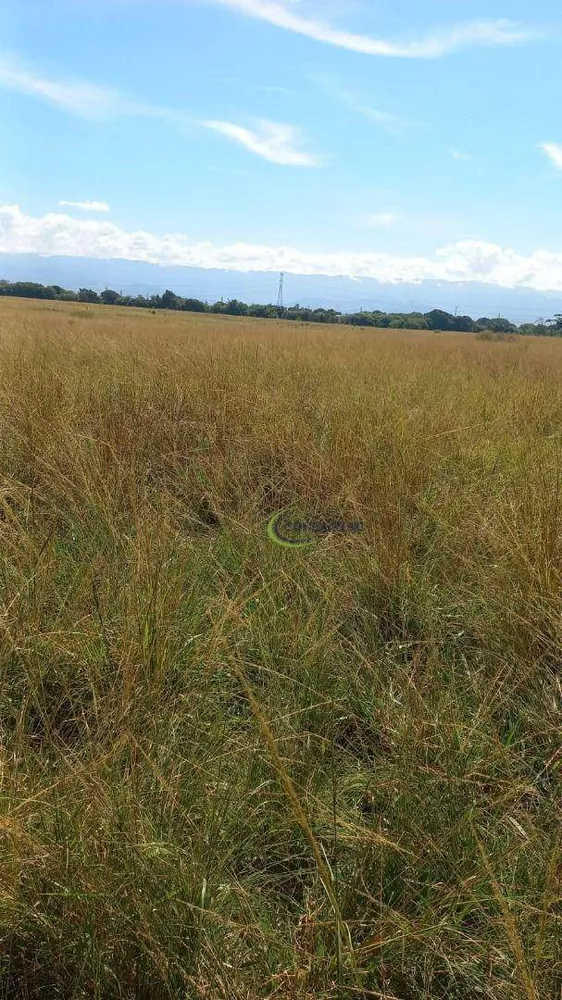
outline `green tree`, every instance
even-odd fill
[[[91,289],[84,288],[80,288],[78,294],[78,301],[88,303],[99,303],[100,299],[98,293]]]
[[[520,325],[517,331],[519,335],[528,336],[534,336],[543,335],[547,332],[544,324],[525,323]]]
[[[514,324],[502,317],[497,317],[492,319],[489,327],[493,332],[504,333],[515,332],[516,328]]]
[[[449,313],[439,309],[434,309],[424,315],[430,330],[445,331],[451,331],[455,329],[454,325],[456,317]]]
[[[119,301],[120,297],[119,293],[111,289],[104,289],[100,294],[100,298],[102,302],[107,305],[115,305]]]
[[[470,316],[457,316],[453,318],[455,322],[455,327],[454,327],[457,332],[475,332],[477,326]]]
[[[231,299],[225,304],[223,312],[228,315],[241,316],[246,316],[248,313],[248,308],[246,304],[236,299]]]
[[[22,281],[13,283],[7,282],[3,283],[0,289],[0,294],[10,295],[11,296],[33,298],[47,298],[54,297],[54,293],[49,294],[49,290],[43,285],[39,283]]]
[[[479,331],[489,330],[492,320],[487,317],[480,317],[475,323],[476,330]]]
[[[331,324],[339,322],[341,315],[340,313],[333,309],[327,309],[317,308],[312,311],[310,315],[310,320],[313,322]]]
[[[200,300],[193,298],[187,298],[183,300],[182,309],[186,311],[197,312],[206,312],[207,308],[206,303]]]
[[[350,325],[356,326],[375,327],[377,324],[375,317],[371,314],[366,312],[361,312],[359,313],[349,314],[344,317],[346,323]]]
[[[562,314],[556,314],[553,319],[547,321],[548,335],[553,336],[562,336]]]
[[[167,288],[161,298],[161,308],[176,310],[183,308],[183,299]]]

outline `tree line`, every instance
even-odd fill
[[[99,292],[84,287],[76,291],[65,289],[58,285],[45,285],[34,282],[0,280],[0,295],[30,298],[124,306],[157,310],[162,309],[215,314],[338,324],[395,329],[423,329],[440,331],[549,336],[562,336],[562,314],[557,314],[551,319],[539,319],[534,323],[514,324],[502,317],[481,317],[475,321],[468,315],[457,316],[440,309],[434,309],[428,312],[386,312],[377,310],[343,313],[333,309],[303,307],[299,305],[282,307],[271,304],[248,304],[236,299],[211,303],[190,297],[184,298],[167,289],[162,295],[142,296],[124,295],[110,288]]]

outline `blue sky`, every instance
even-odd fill
[[[562,74],[561,67],[562,15],[555,0],[447,0],[186,0],[0,0],[0,251],[116,256],[160,262],[373,276],[392,281],[433,277],[562,289]]]

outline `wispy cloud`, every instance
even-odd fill
[[[342,85],[339,81],[330,76],[314,74],[311,78],[324,92],[328,96],[354,113],[365,118],[386,131],[393,133],[399,132],[413,123],[379,108],[374,108],[363,99],[355,92]]]
[[[61,207],[68,207],[91,212],[102,213],[110,212],[110,207],[108,203],[103,201],[83,201],[61,200],[57,204]]]
[[[540,144],[540,147],[546,154],[558,169],[562,170],[562,144],[548,142]]]
[[[25,94],[50,104],[62,111],[89,120],[106,120],[124,116],[158,118],[179,123],[188,121],[189,117],[184,113],[176,110],[152,105],[132,98],[111,87],[80,80],[48,77],[39,70],[16,58],[6,58],[0,55],[0,87]]]
[[[61,213],[35,217],[26,214],[17,206],[0,206],[0,253],[76,256],[101,259],[118,258],[160,264],[253,271],[285,271],[290,273],[373,278],[388,283],[418,282],[428,280],[463,282],[482,282],[506,288],[523,287],[543,291],[562,291],[562,254],[539,249],[527,256],[492,243],[474,240],[457,242],[443,247],[426,256],[396,255],[386,253],[306,252],[294,247],[257,245],[240,242],[225,246],[217,246],[209,242],[194,243],[181,233],[160,236],[144,231],[128,232],[105,220],[78,219]]]
[[[452,158],[458,161],[469,161],[473,158],[471,155],[465,152],[455,149],[450,149],[449,152]]]
[[[387,57],[416,58],[436,58],[473,46],[502,46],[518,44],[539,37],[539,32],[516,22],[504,19],[486,20],[460,23],[447,28],[437,29],[416,40],[397,42],[347,32],[315,19],[305,17],[278,0],[209,0],[282,28],[311,38],[315,40],[365,54]]]
[[[350,104],[351,109],[388,131],[394,132],[402,130],[408,123],[404,120],[392,114],[361,103]]]
[[[20,92],[47,102],[66,112],[91,119],[108,117],[123,105],[123,100],[117,92],[109,88],[74,80],[60,80],[50,79],[33,69],[24,65],[17,60],[0,57],[0,87]]]
[[[262,119],[257,120],[255,130],[232,123],[218,120],[201,121],[192,113],[145,103],[126,96],[114,89],[87,82],[49,79],[39,72],[13,60],[9,61],[0,56],[0,87],[17,91],[47,102],[63,111],[88,120],[108,120],[122,116],[160,119],[180,129],[186,126],[211,129],[243,145],[257,155],[274,163],[292,166],[312,167],[320,165],[320,157],[302,149],[303,137],[297,127]],[[60,202],[63,206],[100,211],[108,209],[92,207],[94,203]]]
[[[242,145],[257,155],[273,163],[290,166],[313,167],[320,165],[320,158],[312,153],[306,152],[299,148],[303,141],[300,131],[294,126],[275,122],[260,118],[256,123],[257,129],[251,129],[229,122],[209,120],[201,123],[206,127],[222,134],[228,138]]]

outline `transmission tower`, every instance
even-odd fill
[[[283,301],[284,285],[284,272],[281,272],[279,278],[278,292],[277,303],[277,308],[283,309],[284,305]]]

